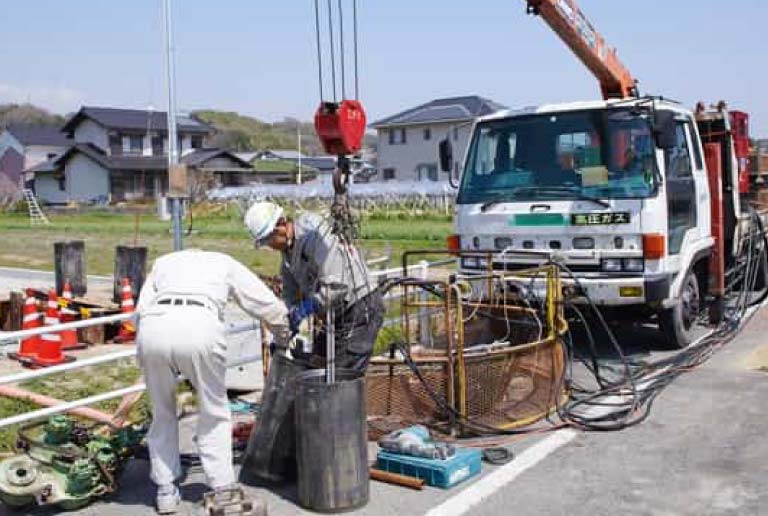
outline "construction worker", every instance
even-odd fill
[[[160,514],[175,513],[180,502],[179,492],[175,484],[181,475],[176,398],[176,380],[179,373],[189,380],[196,391],[199,410],[197,425],[197,445],[208,485],[217,496],[227,497],[236,488],[232,456],[232,428],[225,381],[227,343],[223,321],[223,311],[230,296],[247,313],[265,323],[271,331],[279,348],[286,348],[289,340],[289,330],[286,306],[260,279],[240,263],[225,254],[195,250],[185,250],[165,255],[157,259],[143,286],[137,305],[138,319],[137,339],[138,355],[151,400],[153,419],[147,438],[151,464],[151,478],[157,486],[157,509]]]
[[[282,207],[270,202],[257,202],[250,207],[244,219],[257,247],[265,245],[282,252],[281,276],[283,283],[282,296],[288,307],[292,332],[297,331],[302,320],[316,313],[324,323],[329,309],[334,310],[335,362],[337,367],[350,369],[362,373],[366,370],[378,332],[383,322],[384,309],[381,292],[373,285],[364,258],[356,247],[331,231],[331,226],[316,213],[303,213],[295,221],[285,216]],[[326,329],[324,324],[315,336],[313,354],[315,359],[325,357]],[[317,365],[323,362],[314,360]]]

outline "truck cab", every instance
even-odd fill
[[[551,105],[517,111],[505,111],[477,120],[465,158],[457,199],[455,225],[462,251],[492,250],[492,254],[464,255],[459,262],[461,274],[523,270],[553,258],[563,265],[565,289],[575,303],[591,301],[596,305],[656,316],[669,342],[680,348],[688,344],[708,286],[709,260],[714,242],[711,230],[710,192],[702,144],[695,115],[677,103],[652,97]],[[738,195],[735,191],[728,205],[738,214]],[[441,144],[441,162],[445,167],[450,151]]]

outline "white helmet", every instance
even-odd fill
[[[273,232],[278,222],[283,215],[283,210],[279,205],[269,202],[255,202],[248,210],[243,221],[257,245],[264,245]]]

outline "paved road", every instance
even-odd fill
[[[649,420],[638,426],[614,433],[581,433],[571,429],[525,438],[508,445],[517,456],[511,464],[499,467],[485,466],[482,476],[451,491],[428,488],[420,492],[372,482],[369,506],[350,514],[382,515],[425,514],[430,516],[514,514],[518,515],[567,514],[572,516],[613,515],[768,515],[768,443],[764,437],[768,391],[768,374],[756,371],[748,364],[751,355],[768,344],[768,308],[756,314],[740,335],[701,367],[680,377],[658,397]],[[136,459],[128,464],[121,480],[123,488],[113,497],[72,515],[152,515],[153,489],[148,479],[148,462]],[[656,332],[647,328],[622,328],[619,336],[634,356],[653,359],[673,353],[662,345]],[[248,487],[250,494],[267,498],[271,516],[306,514],[297,507],[295,488],[270,491]],[[200,471],[191,470],[182,488],[185,502],[182,514],[198,514],[195,504],[204,489]],[[192,451],[191,430],[187,431],[185,448]],[[190,430],[193,419],[184,419],[181,425]],[[34,514],[53,514],[51,510],[38,510]]]

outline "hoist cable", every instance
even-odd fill
[[[320,18],[318,0],[314,0],[315,14],[316,45],[317,53],[318,74],[319,88],[320,99],[321,103],[324,99],[323,88],[322,63],[321,47],[320,34]]]
[[[329,38],[329,42],[331,65],[331,72],[332,84],[333,98],[334,102],[337,102],[336,75],[335,54],[333,32],[334,34],[332,19],[333,18],[332,11],[332,5],[331,0],[327,0],[328,12]]]
[[[355,94],[355,99],[359,100],[358,66],[358,36],[357,13],[357,0],[353,0],[353,37],[354,59],[354,72]]]
[[[341,93],[342,99],[346,99],[345,86],[345,61],[344,34],[342,0],[338,0],[339,27],[340,53],[341,86]]]

